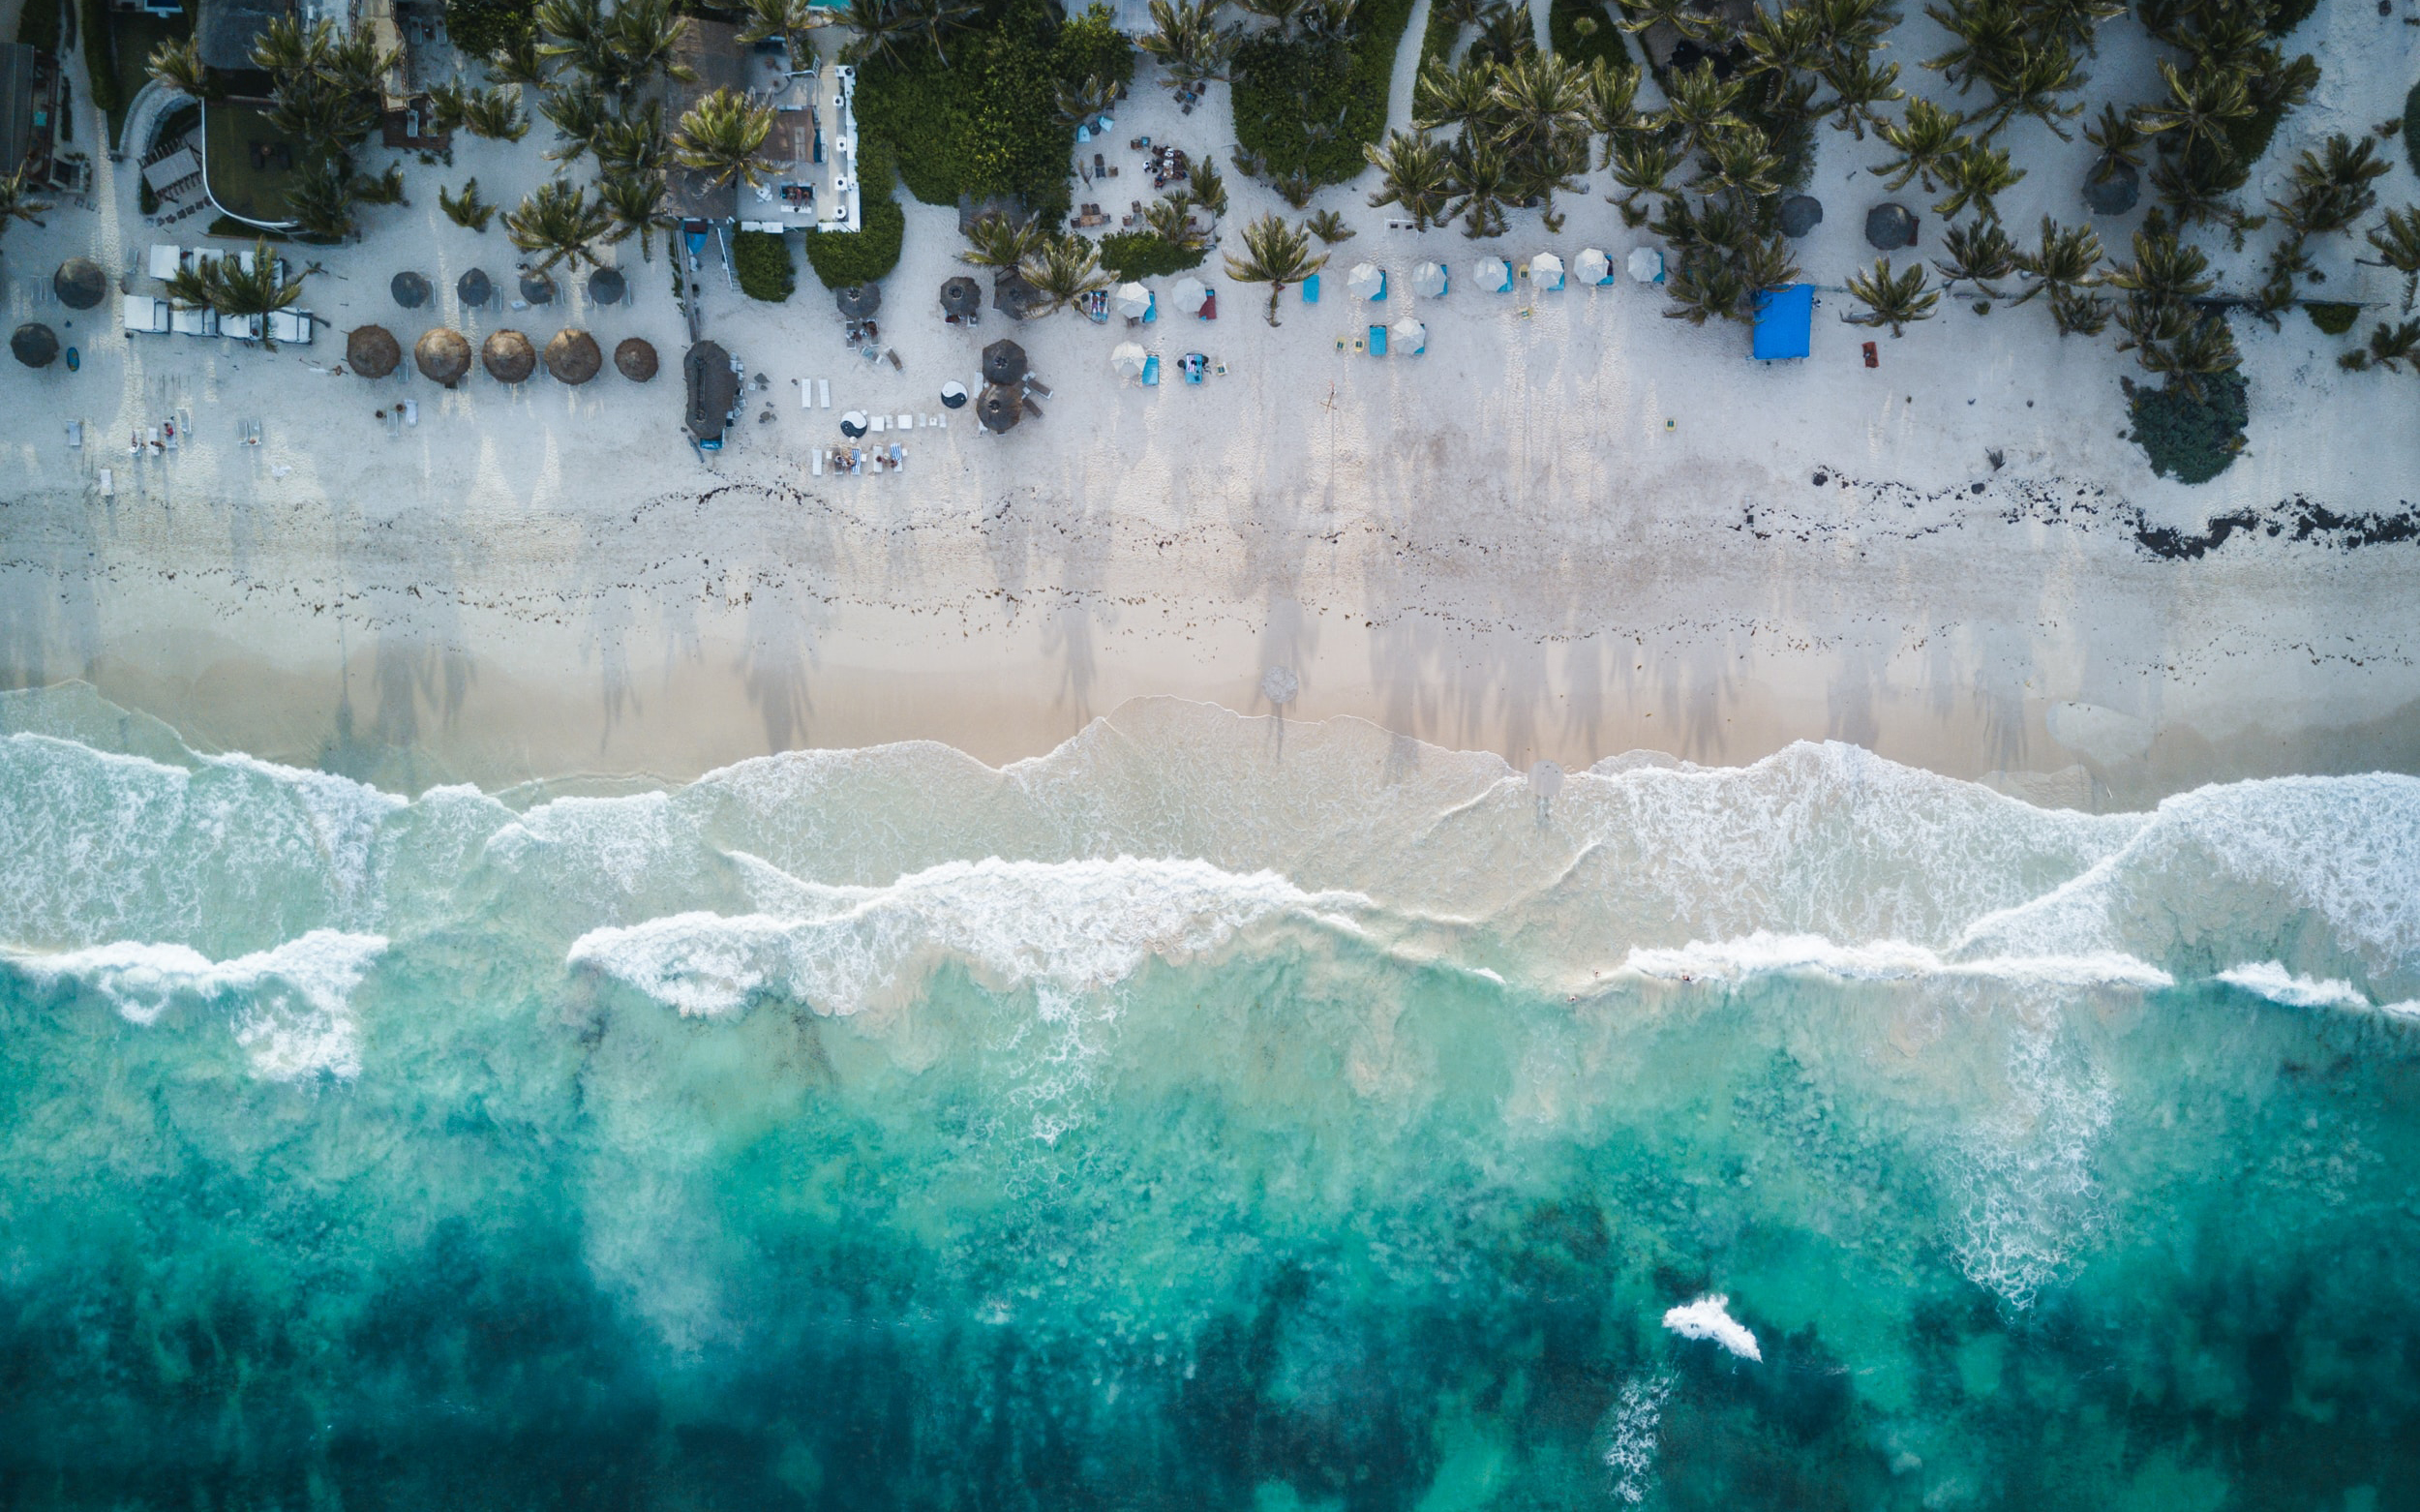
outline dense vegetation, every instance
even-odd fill
[[[1609,67],[1628,63],[1629,55],[1621,34],[1601,0],[1554,0],[1549,16],[1549,41],[1552,51],[1585,69],[1601,58]]]
[[[1307,202],[1311,189],[1350,180],[1362,171],[1364,149],[1383,136],[1391,77],[1397,51],[1412,8],[1412,0],[1361,0],[1361,4],[1338,8],[1305,7],[1285,24],[1243,42],[1234,51],[1232,99],[1240,162],[1266,173],[1296,204]],[[1322,24],[1319,17],[1335,8],[1345,12],[1342,23]]]
[[[1099,264],[1118,280],[1134,280],[1170,275],[1200,266],[1207,255],[1207,245],[1185,246],[1149,231],[1109,233],[1100,240]]]
[[[109,0],[79,0],[82,39],[90,101],[106,114],[114,115],[124,107],[117,74]]]
[[[834,288],[878,281],[896,266],[904,243],[905,216],[891,191],[895,173],[887,144],[867,140],[861,160],[859,175],[862,229],[856,232],[817,231],[804,239],[809,263],[823,287]]]
[[[535,23],[532,0],[445,0],[446,31],[455,47],[467,57],[485,57],[516,47],[534,34]]]
[[[14,41],[55,55],[61,50],[62,31],[62,13],[60,0],[27,0],[18,16]]]
[[[2361,307],[2357,304],[2334,302],[2304,302],[2304,311],[2315,328],[2327,335],[2340,336],[2348,333],[2360,318]]]
[[[2234,371],[2205,377],[2196,386],[2173,376],[2161,387],[2154,388],[2126,379],[2124,385],[2133,422],[2132,438],[2143,447],[2156,472],[2189,484],[2203,483],[2225,469],[2242,449],[2248,414],[2246,380]]]
[[[742,292],[756,300],[774,303],[785,302],[796,289],[796,270],[784,233],[740,230],[733,235],[732,250],[735,275]]]

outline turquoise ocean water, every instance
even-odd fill
[[[666,791],[385,794],[338,776],[188,751],[164,730],[68,693],[0,699],[0,1504],[30,1508],[2382,1508],[2420,1497],[2420,780],[2379,775],[2216,786],[2125,816],[2045,811],[1840,745],[1798,746],[1743,770],[1610,762],[1544,797],[1494,757],[1448,753],[1356,724],[1281,725],[1179,703],[1133,706],[1046,758],[996,771],[935,744],[765,758]]]

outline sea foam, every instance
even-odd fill
[[[1753,1332],[1730,1316],[1726,1295],[1710,1294],[1686,1304],[1672,1307],[1663,1315],[1663,1327],[1683,1339],[1713,1341],[1735,1356],[1761,1363],[1761,1349]]]

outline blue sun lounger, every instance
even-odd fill
[[[1144,386],[1158,386],[1160,380],[1161,363],[1157,353],[1146,357],[1141,374],[1141,381]]]
[[[1301,286],[1303,303],[1308,304],[1316,304],[1319,300],[1319,276],[1315,273],[1306,277]]]
[[[1373,356],[1385,356],[1387,351],[1388,326],[1377,324],[1368,326],[1368,349]]]

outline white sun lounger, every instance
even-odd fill
[[[819,399],[819,408],[829,409],[832,406],[829,379],[817,379],[817,388]]]

